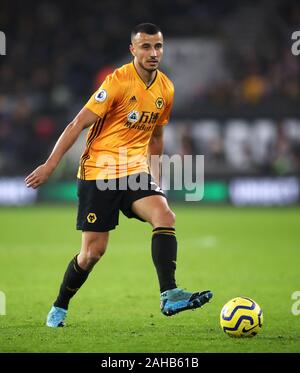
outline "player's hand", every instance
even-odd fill
[[[32,173],[25,178],[25,182],[27,187],[31,187],[35,189],[45,182],[51,174],[53,170],[49,168],[50,167],[45,163],[36,168]]]

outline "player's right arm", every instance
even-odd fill
[[[51,153],[46,162],[38,167],[30,174],[25,178],[26,186],[29,187],[36,188],[46,181],[53,172],[59,163],[64,154],[68,151],[78,138],[81,132],[92,124],[99,119],[98,115],[87,108],[85,106],[72,121],[68,125],[63,132],[57,141]]]

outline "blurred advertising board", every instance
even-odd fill
[[[231,177],[215,180],[205,180],[204,185],[204,194],[202,185],[196,185],[193,191],[190,187],[177,190],[172,189],[165,192],[171,202],[184,202],[188,204],[186,197],[190,192],[202,197],[191,204],[230,204],[238,206],[274,206],[295,205],[300,203],[300,180],[297,176],[274,177],[252,177]],[[0,205],[22,205],[33,204],[37,202],[50,203],[54,202],[77,203],[77,186],[75,181],[57,181],[49,182],[36,190],[26,188],[23,177],[0,177]]]
[[[0,205],[23,205],[32,204],[36,202],[37,198],[37,190],[26,188],[23,177],[0,177]]]

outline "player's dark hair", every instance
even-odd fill
[[[158,32],[162,32],[160,28],[156,25],[151,23],[142,23],[137,25],[132,29],[131,36],[132,39],[137,33],[145,33],[151,35],[157,34]]]

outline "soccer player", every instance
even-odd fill
[[[168,205],[166,197],[159,185],[159,173],[155,170],[149,169],[147,158],[152,155],[161,155],[163,151],[163,127],[168,122],[173,102],[174,88],[172,82],[158,69],[163,53],[163,36],[159,27],[150,23],[136,25],[131,34],[130,52],[133,56],[133,61],[117,69],[107,77],[101,86],[91,97],[88,102],[63,132],[46,162],[34,170],[25,180],[27,187],[36,188],[46,181],[53,172],[63,156],[74,143],[84,129],[89,127],[86,148],[81,157],[78,173],[78,193],[79,201],[77,221],[77,229],[82,231],[82,244],[80,253],[73,258],[67,268],[57,297],[48,315],[46,323],[48,327],[60,327],[64,325],[70,300],[86,280],[94,266],[104,254],[108,244],[109,232],[117,227],[120,209],[128,218],[135,218],[149,223],[153,226],[152,245],[152,259],[157,272],[160,289],[160,305],[162,314],[169,316],[185,310],[201,307],[211,299],[212,294],[209,290],[192,293],[176,287],[175,277],[177,246],[175,231],[175,215]]]

